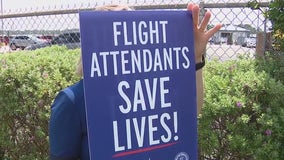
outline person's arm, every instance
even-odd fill
[[[196,86],[197,102],[197,115],[200,114],[203,104],[204,93],[203,82],[203,76],[202,69],[198,69],[200,70],[196,71]]]
[[[199,20],[199,15],[200,9],[198,5],[192,3],[188,4],[187,9],[192,12],[193,21],[194,39],[195,55],[195,59],[196,63],[200,63],[202,60],[202,54],[204,54],[209,38],[213,36],[222,26],[221,24],[218,24],[214,26],[214,27],[207,31],[207,26],[209,22],[211,16],[211,12],[206,12],[200,23]],[[203,104],[204,91],[203,86],[203,81],[202,68],[196,71],[196,83],[197,103],[197,114],[200,114]]]
[[[81,129],[79,112],[70,98],[62,91],[56,96],[56,97],[51,107],[51,113],[49,127],[50,154],[50,160],[75,160],[79,158],[81,149]]]

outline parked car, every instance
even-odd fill
[[[45,41],[34,36],[28,35],[19,35],[21,36],[16,36],[11,39],[10,44],[10,48],[13,50],[19,49],[17,48],[23,49],[28,46],[35,44],[40,44],[45,42]]]
[[[228,38],[226,37],[221,37],[220,42],[222,44],[227,44],[228,40]]]
[[[71,49],[80,48],[81,44],[80,43],[80,33],[79,31],[77,32],[67,32],[59,35],[55,37],[50,41],[44,42],[46,43],[34,44],[26,47],[25,50],[33,50],[50,46],[55,45],[64,45],[69,49]]]
[[[0,36],[0,41],[1,45],[5,45],[5,46],[9,44],[9,37],[7,36],[2,36],[4,35]]]
[[[246,43],[246,47],[251,48],[253,47],[254,49],[256,46],[256,38],[254,37],[249,37],[251,38],[247,38]]]
[[[249,37],[245,38],[242,44],[242,47],[255,48],[256,47],[257,39],[256,34],[251,34]]]

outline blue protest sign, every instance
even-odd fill
[[[191,13],[186,11],[85,11],[80,13],[80,27],[83,63],[85,97],[90,155],[92,160],[197,160],[197,132],[195,67],[193,34]]]

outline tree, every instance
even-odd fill
[[[277,48],[283,51],[284,49],[284,1],[282,0],[275,0],[271,1],[269,5],[269,9],[266,11],[262,10],[261,7],[260,2],[259,2],[256,0],[250,0],[252,1],[248,2],[248,6],[252,9],[257,9],[261,11],[264,15],[265,16],[272,22],[273,36],[275,39],[274,45],[275,45],[280,48]]]

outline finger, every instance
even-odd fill
[[[199,27],[201,29],[199,30],[205,31],[209,22],[211,15],[211,13],[210,12],[206,12],[205,15],[202,20]]]
[[[206,32],[206,35],[208,39],[214,35],[217,31],[219,31],[222,26],[222,24],[218,24],[216,25],[212,28]]]
[[[189,11],[192,11],[192,9],[194,5],[193,3],[188,3],[187,8]]]
[[[194,29],[197,29],[199,22],[199,12],[200,10],[198,5],[194,5],[192,9],[192,11],[193,25]]]

